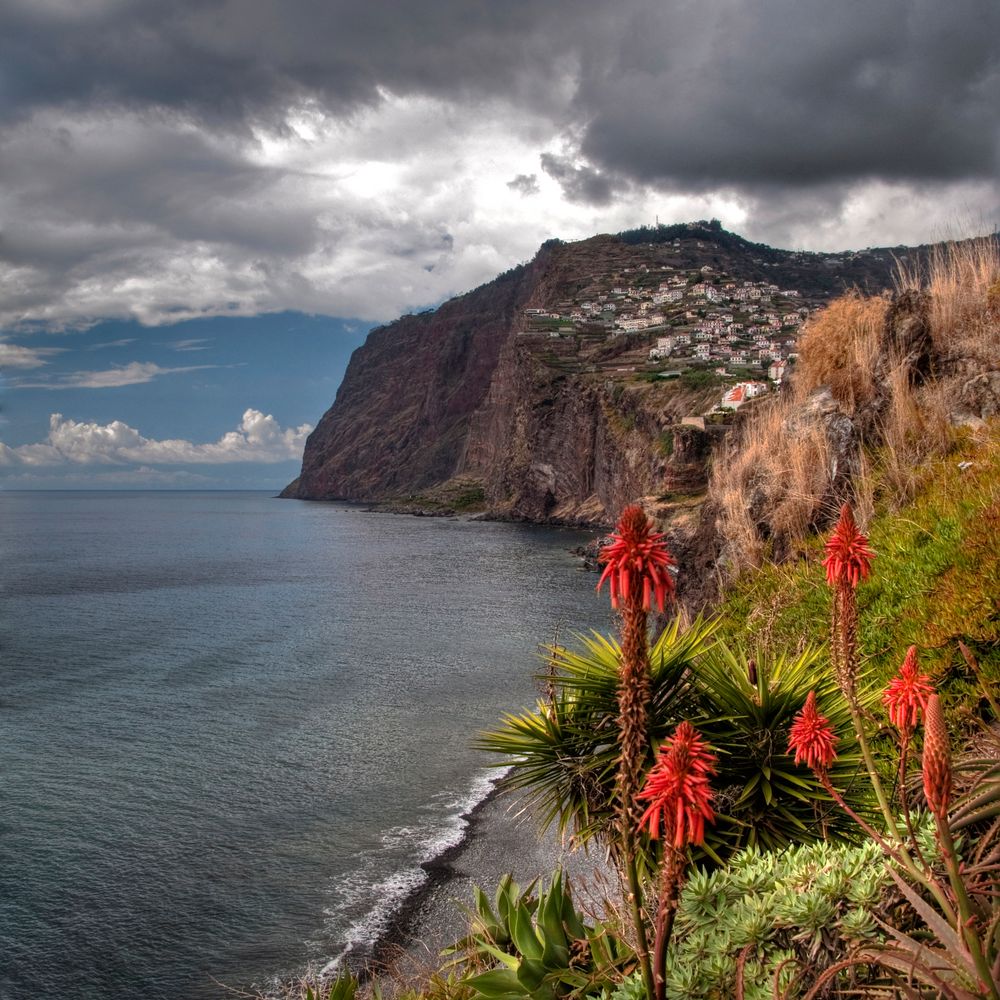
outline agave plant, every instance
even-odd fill
[[[621,646],[614,640],[595,633],[578,639],[578,648],[548,647],[552,697],[539,703],[534,711],[504,715],[501,727],[478,737],[478,747],[504,756],[497,766],[511,766],[500,787],[522,792],[544,827],[556,823],[561,831],[572,830],[583,842],[596,836],[604,845],[613,846],[618,805],[615,799],[616,769],[619,757],[617,695]],[[655,743],[665,738],[671,726],[693,709],[692,663],[711,645],[714,624],[698,621],[684,631],[676,620],[659,637],[649,651],[651,694],[649,720],[651,741],[645,767],[652,763]]]
[[[867,782],[857,780],[862,759],[853,742],[850,709],[830,672],[821,664],[820,651],[811,648],[794,655],[771,655],[758,651],[753,657],[719,643],[695,663],[694,672],[702,717],[696,723],[719,757],[719,775],[715,782],[717,819],[707,832],[706,853],[716,861],[745,847],[779,848],[789,844],[829,838],[847,840],[858,838],[858,830],[846,815],[833,807],[832,800],[816,777],[795,764],[788,750],[788,733],[795,716],[812,689],[842,742],[838,759],[829,772],[829,778],[859,813],[867,813],[871,796]]]
[[[318,989],[314,992],[311,986],[306,987],[305,1000],[354,1000],[360,983],[357,978],[349,972],[343,972],[324,989]]]
[[[478,886],[474,891],[474,906],[469,912],[471,933],[444,952],[456,956],[454,963],[469,970],[461,982],[472,990],[472,995],[490,1000],[556,1000],[563,997],[590,996],[608,991],[634,963],[634,955],[603,923],[586,924],[574,906],[569,886],[557,869],[548,885],[535,893],[535,882],[524,890],[507,874],[500,880],[493,904]]]

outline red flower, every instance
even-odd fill
[[[716,773],[716,756],[708,751],[708,746],[689,722],[683,721],[677,727],[673,737],[665,740],[660,746],[657,759],[637,797],[651,802],[639,820],[639,830],[648,825],[650,837],[658,840],[661,822],[665,833],[675,848],[682,848],[687,844],[703,844],[705,820],[714,821],[714,813],[709,804],[712,798],[709,775]]]
[[[902,731],[911,731],[919,721],[921,711],[925,710],[929,696],[935,692],[928,676],[919,671],[915,646],[910,646],[899,672],[889,683],[881,699],[887,708],[890,721]]]
[[[795,752],[794,764],[803,762],[818,774],[824,774],[836,758],[835,746],[837,739],[827,719],[817,711],[815,692],[811,690],[802,709],[791,725],[788,752]]]
[[[673,598],[675,586],[668,567],[677,565],[667,550],[661,533],[652,530],[652,525],[640,507],[632,504],[623,511],[612,542],[602,548],[599,555],[599,562],[607,564],[597,586],[598,591],[606,579],[610,579],[611,603],[617,609],[621,600],[637,599],[639,595],[632,590],[642,581],[642,608],[649,610],[653,595],[660,612],[664,610],[665,600]]]
[[[857,529],[849,504],[845,503],[842,507],[840,517],[834,532],[826,544],[827,557],[823,560],[828,582],[831,586],[846,584],[853,588],[869,575],[874,554],[868,547],[868,538]]]

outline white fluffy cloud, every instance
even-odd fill
[[[9,369],[33,369],[46,365],[48,357],[60,352],[60,348],[32,348],[7,342],[0,341],[0,370]]]
[[[216,442],[201,444],[179,439],[158,440],[143,437],[140,432],[121,421],[102,424],[75,421],[60,414],[51,414],[49,436],[41,443],[10,447],[0,442],[0,465],[25,467],[78,466],[109,466],[139,463],[147,465],[222,464],[242,462],[273,463],[300,458],[306,438],[312,429],[307,423],[295,428],[282,429],[273,417],[251,408],[246,410],[237,429],[226,433]]]

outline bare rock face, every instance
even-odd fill
[[[543,364],[530,338],[518,338],[501,360],[488,403],[470,440],[469,461],[475,462],[486,483],[486,491],[495,515],[520,520],[567,523],[612,523],[620,509],[637,496],[651,491],[657,475],[649,436],[632,421],[624,419],[605,386],[572,376],[554,376]]]
[[[721,583],[717,568],[721,554],[722,540],[717,527],[717,511],[714,503],[710,500],[691,511],[672,518],[666,532],[667,545],[681,571],[676,575],[677,598],[688,614],[693,616],[712,606],[719,596]]]
[[[365,344],[354,353],[335,401],[307,439],[301,475],[281,493],[284,497],[372,501],[402,497],[451,478],[461,467],[472,417],[486,396],[502,346],[509,337],[531,287],[531,270],[522,266],[491,283],[444,304],[436,312],[406,317],[371,332]]]
[[[713,449],[724,433],[724,429],[684,424],[672,426],[668,431],[669,455],[663,469],[663,488],[669,492],[694,493],[704,490],[708,484],[709,464]]]
[[[879,364],[885,375],[890,365],[902,364],[909,375],[911,382],[919,384],[931,375],[936,360],[931,332],[930,313],[931,296],[927,291],[909,289],[894,297],[886,313],[883,344]]]
[[[813,426],[821,428],[829,446],[830,462],[829,472],[831,496],[841,495],[858,471],[857,465],[860,451],[860,440],[854,421],[844,412],[832,395],[829,387],[823,386],[812,393],[788,423],[788,431],[793,434]]]
[[[983,421],[1000,416],[1000,371],[988,371],[974,376],[963,383],[959,391],[958,398],[961,407],[969,414]]]
[[[699,452],[692,435],[680,435],[678,457],[672,462],[657,443],[685,409],[652,405],[643,386],[622,387],[584,370],[574,339],[524,331],[525,311],[565,299],[581,282],[629,263],[633,251],[613,237],[596,237],[581,244],[544,246],[535,260],[427,314],[406,317],[373,331],[353,356],[336,399],[307,440],[301,475],[281,494],[286,497],[405,503],[415,495],[457,478],[481,483],[490,512],[494,517],[569,524],[608,524],[635,497],[700,484]]]

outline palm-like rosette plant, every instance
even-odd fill
[[[604,846],[616,847],[618,804],[615,795],[619,752],[618,693],[621,647],[613,640],[595,633],[578,639],[578,648],[548,647],[552,672],[545,677],[554,685],[554,699],[540,703],[534,711],[504,715],[500,728],[480,735],[478,747],[505,756],[498,766],[512,765],[501,786],[523,792],[544,827],[556,822],[561,831],[571,830],[583,841],[597,836]],[[649,732],[651,739],[644,768],[653,763],[655,743],[665,738],[670,728],[694,706],[690,666],[711,645],[713,625],[699,621],[684,631],[675,620],[654,643],[649,654],[650,693]]]
[[[706,830],[706,844],[694,850],[716,864],[745,846],[777,847],[824,838],[857,839],[857,827],[837,808],[814,774],[796,765],[788,749],[788,731],[811,690],[815,690],[824,712],[841,741],[828,778],[861,815],[871,814],[871,794],[856,747],[848,706],[816,650],[779,658],[761,654],[751,659],[712,641],[713,624],[700,621],[684,631],[675,621],[651,648],[650,748],[643,770],[651,768],[657,747],[683,718],[693,722],[719,757],[715,824]],[[544,827],[554,823],[577,834],[581,842],[597,836],[603,846],[616,847],[617,682],[620,647],[612,640],[596,634],[579,640],[578,649],[550,648],[556,696],[529,712],[505,715],[501,727],[478,737],[478,747],[504,756],[497,766],[512,765],[501,786],[521,793]]]
[[[849,706],[816,649],[777,658],[760,652],[752,658],[718,643],[696,666],[695,675],[703,716],[696,723],[719,757],[719,775],[715,781],[717,822],[706,831],[706,852],[717,860],[745,847],[779,848],[794,842],[808,842],[824,838],[857,839],[857,828],[834,804],[816,776],[796,765],[788,744],[788,733],[810,691],[814,691],[833,730],[840,738],[837,758],[829,767],[829,778],[860,813],[868,813],[871,795],[867,780],[859,780],[862,762],[853,733]]]

